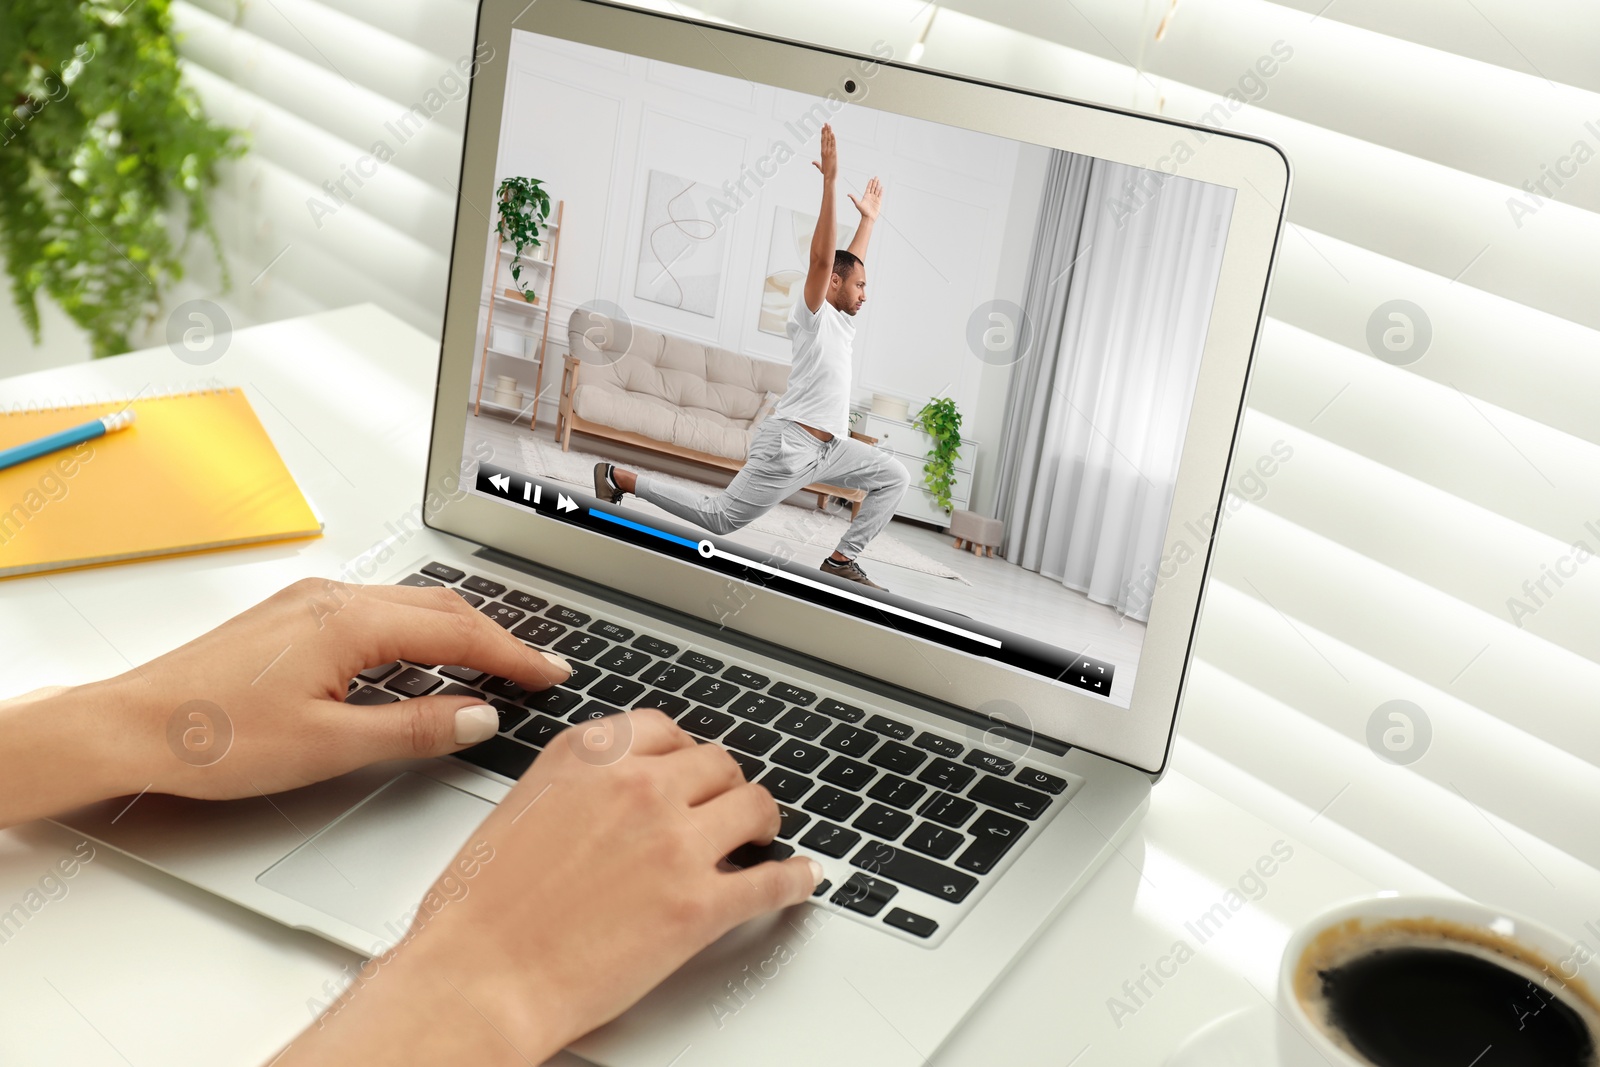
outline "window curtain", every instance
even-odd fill
[[[998,511],[1007,524],[1005,557],[1140,621],[1147,621],[1185,431],[1232,205],[1233,191],[1188,181],[1164,179],[1139,168],[1062,154],[1050,162],[1023,310],[1036,336],[1011,379]]]

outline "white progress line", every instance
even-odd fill
[[[895,614],[922,624],[948,632],[997,649],[1002,648],[1002,641],[951,625],[934,619],[790,572],[782,570],[718,549],[704,540],[698,548],[702,556],[722,558],[743,566],[816,589],[836,597],[847,599],[883,611]]]

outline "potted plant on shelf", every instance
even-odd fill
[[[207,203],[222,163],[243,153],[239,132],[209,121],[194,90],[185,82],[174,46],[168,0],[137,0],[109,5],[78,0],[17,0],[0,6],[0,248],[15,304],[36,342],[41,334],[37,295],[48,294],[88,336],[96,358],[129,350],[134,331],[155,318],[172,283],[183,277],[188,236],[200,231],[210,240],[227,287],[227,271]]]
[[[514,283],[526,302],[537,303],[537,293],[522,280],[522,261],[525,253],[541,245],[540,235],[552,206],[540,180],[514,175],[503,180],[497,188],[498,209],[497,232],[500,238],[511,245],[513,253],[509,272]]]
[[[953,508],[951,493],[955,478],[953,463],[959,458],[962,417],[953,400],[947,397],[930,399],[917,413],[912,425],[926,433],[933,439],[934,446],[929,452],[923,469],[924,483],[940,507],[947,512]]]

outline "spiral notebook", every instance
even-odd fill
[[[297,485],[240,388],[217,388],[113,402],[0,413],[0,448],[24,443],[130,406],[137,415],[132,427],[0,471],[0,578],[39,572],[321,535],[322,522]]]

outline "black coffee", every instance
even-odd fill
[[[1595,1038],[1583,1017],[1566,1002],[1515,971],[1477,955],[1444,947],[1397,946],[1375,949],[1318,972],[1328,1022],[1365,1058],[1382,1067],[1596,1067]]]

